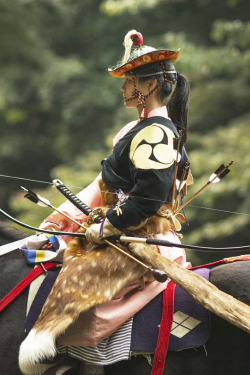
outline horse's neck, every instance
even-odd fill
[[[25,238],[27,235],[26,233],[19,231],[16,229],[3,223],[0,223],[0,246],[12,242]]]

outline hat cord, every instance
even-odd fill
[[[148,113],[146,107],[146,101],[149,96],[160,87],[164,85],[166,82],[175,83],[167,78],[167,73],[164,66],[164,64],[162,61],[161,66],[163,72],[164,80],[160,85],[157,81],[157,85],[146,95],[145,95],[139,91],[137,87],[136,88],[135,76],[132,71],[132,77],[134,88],[131,98],[126,99],[126,102],[133,100],[136,98],[137,98],[138,102],[138,107],[139,105],[143,105],[143,106],[139,119],[142,120],[148,117]]]

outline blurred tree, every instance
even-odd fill
[[[136,116],[136,112],[124,110],[119,89],[121,82],[110,77],[105,70],[119,60],[123,53],[122,38],[129,29],[135,28],[143,33],[146,44],[173,49],[181,47],[181,56],[175,67],[189,77],[191,85],[188,150],[196,183],[190,190],[189,196],[203,184],[220,163],[228,163],[232,158],[235,162],[230,174],[217,185],[212,186],[185,209],[190,226],[183,229],[185,241],[203,245],[243,244],[250,241],[248,232],[249,220],[249,199],[247,193],[250,181],[248,150],[249,138],[247,130],[249,116],[249,83],[250,41],[248,16],[250,4],[245,0],[212,1],[208,0],[151,0],[143,1],[106,0],[81,0],[73,2],[68,0],[0,0],[0,68],[0,119],[1,129],[0,174],[45,181],[59,178],[78,191],[89,183],[100,169],[100,160],[108,154],[112,146],[111,137],[127,122]],[[20,218],[37,225],[50,213],[33,206],[22,198],[23,194],[17,192],[22,181],[0,177],[0,206],[16,213]],[[27,185],[48,197],[56,205],[64,200],[53,190],[40,182],[28,181]],[[221,258],[222,254],[208,254],[202,257],[197,253],[191,255],[194,263]],[[243,215],[230,214],[222,211],[234,211]]]

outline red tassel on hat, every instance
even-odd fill
[[[143,35],[139,32],[136,33],[131,35],[131,38],[133,42],[134,47],[138,47],[137,48],[141,46],[143,43]]]

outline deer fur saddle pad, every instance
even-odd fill
[[[175,292],[174,315],[169,344],[169,350],[174,351],[190,347],[196,347],[205,344],[209,337],[211,329],[210,312],[196,302],[186,293],[176,285]],[[162,292],[134,316],[133,321],[131,337],[131,351],[135,352],[139,351],[148,352],[154,352],[156,347],[159,329],[162,313]],[[26,319],[25,327],[27,333],[31,330],[36,321],[52,287],[59,273],[58,269],[48,271],[47,275],[40,287],[34,299]],[[209,268],[202,268],[192,271],[209,280]]]

